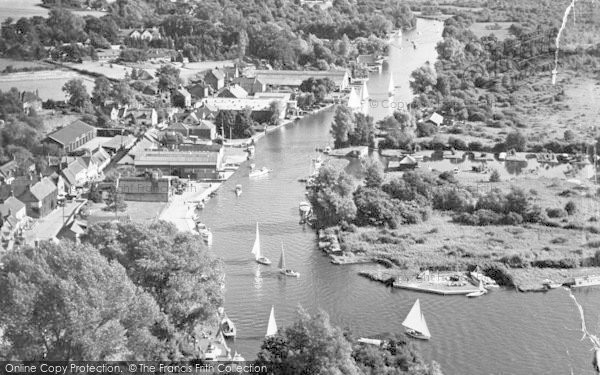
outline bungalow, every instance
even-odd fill
[[[241,87],[240,85],[234,84],[229,86],[222,89],[217,96],[219,97],[226,98],[245,98],[248,96],[248,92]]]
[[[225,81],[225,75],[221,70],[217,69],[212,69],[207,72],[204,77],[204,81],[205,83],[213,88],[213,90],[217,91],[224,87]]]
[[[41,180],[34,184],[29,184],[24,186],[24,190],[18,195],[15,197],[20,201],[26,205],[26,212],[28,216],[36,218],[44,217],[57,207],[57,187],[47,177],[41,178]]]
[[[431,123],[439,127],[440,126],[443,124],[443,120],[444,120],[443,116],[439,114],[436,112],[434,112],[427,120],[427,122]]]
[[[75,120],[68,125],[49,134],[47,136],[42,142],[48,144],[52,144],[56,145],[61,149],[68,153],[73,151],[84,144],[95,138],[97,134],[97,130],[95,127],[91,126],[80,120]]]
[[[175,91],[171,94],[171,98],[173,105],[180,107],[185,107],[183,108],[191,107],[192,103],[192,99],[191,94],[184,88],[182,87]]]

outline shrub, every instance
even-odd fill
[[[437,127],[433,124],[429,122],[422,122],[417,124],[417,133],[418,137],[427,137],[432,135],[436,133],[437,131]]]
[[[473,142],[469,142],[468,146],[469,150],[474,151],[481,151],[483,147],[482,143],[478,141],[471,141]]]
[[[567,216],[567,212],[561,208],[548,208],[546,210],[548,217],[553,218],[562,218],[566,216]]]
[[[500,172],[499,174],[498,170],[494,169],[491,174],[489,180],[489,182],[495,183],[496,182],[500,182],[501,178],[500,177]]]
[[[568,215],[572,215],[577,212],[575,211],[577,210],[575,202],[571,201],[570,201],[568,202],[567,202],[564,209]]]
[[[465,150],[468,148],[466,142],[461,139],[453,137],[449,137],[448,142],[449,147],[453,148],[457,150]]]
[[[523,221],[523,217],[517,213],[511,212],[510,213],[504,216],[502,220],[503,224],[508,225],[517,225],[522,223]]]

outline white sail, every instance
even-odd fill
[[[282,242],[281,253],[278,268],[284,270],[286,268],[285,263],[285,258],[283,244]]]
[[[364,102],[368,100],[369,98],[369,93],[367,87],[367,85],[366,80],[363,84],[361,91],[361,101]]]
[[[419,298],[417,299],[406,318],[402,323],[403,326],[409,329],[419,332],[425,336],[430,337],[431,335],[429,331],[424,317],[421,311]]]
[[[269,319],[267,330],[265,337],[273,336],[273,335],[277,334],[278,331],[277,326],[275,319],[274,312],[274,306],[272,306],[272,307]]]
[[[252,254],[255,255],[255,259],[257,259],[257,260],[262,257],[260,246],[259,232],[258,223],[256,225],[256,235],[254,244],[252,250]]]
[[[391,95],[393,95],[395,91],[395,87],[393,79],[393,75],[390,71],[390,78],[388,88],[388,93]]]

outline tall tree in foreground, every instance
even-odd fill
[[[44,242],[37,248],[25,247],[9,253],[3,259],[4,265],[0,272],[0,326],[4,332],[0,339],[6,347],[3,353],[5,360],[105,360],[159,359],[164,351],[163,344],[151,332],[162,319],[160,309],[151,296],[133,284],[120,264],[109,261],[90,246],[64,242],[58,244]]]
[[[78,108],[80,110],[88,110],[91,106],[91,99],[81,79],[72,79],[67,81],[62,88],[62,90],[68,97],[68,103],[74,107]]]

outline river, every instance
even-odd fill
[[[334,324],[352,329],[355,334],[367,337],[404,330],[400,324],[418,297],[433,337],[429,342],[417,342],[425,359],[438,361],[446,375],[483,374],[592,374],[590,342],[582,341],[578,311],[565,290],[559,289],[544,293],[523,294],[510,290],[494,290],[487,296],[477,299],[431,295],[387,288],[357,275],[359,266],[334,266],[316,247],[316,239],[313,230],[298,225],[298,203],[304,199],[305,188],[296,180],[307,175],[315,147],[328,141],[332,112],[328,111],[305,119],[267,135],[257,143],[255,162],[256,167],[266,166],[274,170],[266,178],[250,179],[248,166],[244,164],[221,188],[218,195],[209,201],[201,215],[214,234],[212,251],[224,260],[226,276],[225,307],[230,318],[237,324],[238,333],[234,347],[248,359],[254,358],[263,340],[271,307],[275,306],[276,321],[281,329],[294,320],[296,308],[300,305],[312,312],[322,309],[328,312]],[[441,35],[441,23],[434,21],[419,20],[417,32],[404,33],[402,50],[392,46],[390,64],[398,90],[395,95],[395,101],[409,101],[408,78],[412,70],[428,60],[433,62],[436,58],[434,47]],[[299,279],[280,277],[275,265],[268,267],[256,265],[250,253],[254,239],[256,222],[259,222],[263,253],[276,264],[282,242],[285,247],[288,266],[302,273]],[[600,289],[589,288],[575,293],[587,313],[589,329],[599,332]],[[369,81],[369,91],[373,99],[386,100],[389,69]],[[386,109],[380,107],[372,109],[375,117],[385,116]],[[233,190],[237,184],[243,184],[243,194],[237,198]],[[406,37],[417,39],[417,48],[413,49]]]

